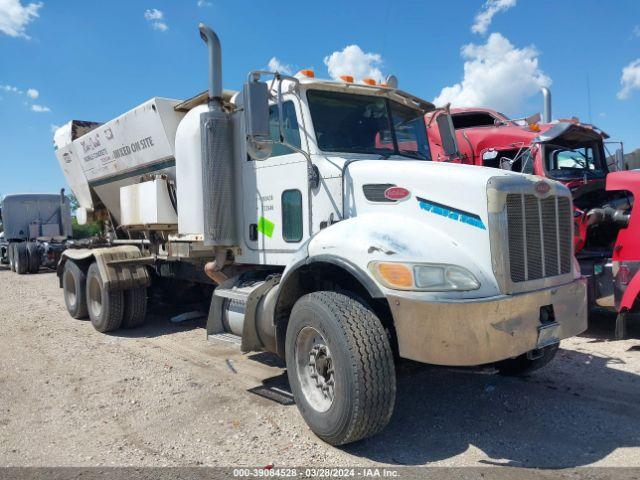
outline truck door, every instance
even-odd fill
[[[286,264],[291,252],[295,252],[309,236],[309,210],[307,160],[303,155],[277,142],[279,137],[278,109],[277,105],[270,105],[270,136],[274,143],[271,156],[267,160],[257,161],[248,158],[243,164],[243,187],[246,192],[252,191],[255,196],[252,200],[250,194],[245,194],[243,232],[247,246],[259,254],[260,261],[275,264]],[[298,120],[301,116],[298,103],[285,97],[283,104],[283,128],[286,141],[299,148],[304,148]]]

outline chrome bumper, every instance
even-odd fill
[[[506,295],[477,300],[442,302],[428,302],[416,300],[402,295],[389,295],[388,299],[393,315],[401,357],[425,363],[454,366],[469,366],[486,364],[517,356],[532,350],[581,333],[587,328],[587,298],[586,279],[582,278],[565,285],[514,295]],[[541,324],[541,307],[553,306],[554,322]]]

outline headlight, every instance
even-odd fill
[[[470,271],[460,266],[441,264],[386,262],[370,262],[369,268],[375,278],[388,288],[403,290],[434,291],[464,291],[475,290],[480,287],[480,283]]]

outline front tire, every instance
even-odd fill
[[[496,363],[496,367],[500,374],[508,376],[519,376],[528,374],[545,366],[554,359],[558,351],[560,343],[542,348],[541,356],[532,359],[527,353],[514,358],[501,361]]]
[[[86,293],[86,275],[74,261],[67,260],[64,265],[63,277],[62,278],[64,299],[66,307],[70,315],[76,319],[85,319],[88,315]]]
[[[123,291],[110,289],[105,286],[98,267],[97,263],[92,263],[87,272],[86,289],[86,295],[88,311],[92,324],[97,331],[104,333],[118,329],[121,325],[123,317],[124,303],[124,298]]]
[[[392,349],[386,332],[374,312],[354,297],[340,293],[328,291],[312,292],[300,298],[293,307],[286,335],[286,362],[289,381],[299,411],[313,432],[324,441],[332,445],[341,445],[357,441],[376,434],[386,426],[392,415],[395,401],[396,383]]]

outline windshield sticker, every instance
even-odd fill
[[[480,217],[475,214],[467,212],[451,207],[419,197],[417,197],[417,200],[421,209],[426,211],[452,219],[484,230],[486,228]]]
[[[275,225],[274,223],[264,217],[260,216],[258,222],[257,227],[257,231],[270,238],[271,238],[273,234]]]

